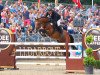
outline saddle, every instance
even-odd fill
[[[57,25],[57,23],[53,23],[54,30],[59,32],[60,33],[64,32],[63,31],[62,27]]]

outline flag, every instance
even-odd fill
[[[38,0],[38,3],[40,3],[40,0]]]
[[[22,0],[18,0],[18,3],[22,3]]]
[[[0,4],[2,4],[2,0],[0,0]]]
[[[74,3],[78,5],[78,8],[82,7],[82,5],[80,1],[81,0],[72,0]]]
[[[75,3],[77,3],[77,0],[71,0]]]

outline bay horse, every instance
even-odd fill
[[[70,43],[73,43],[74,41],[74,37],[73,39],[72,35],[68,34],[69,33],[65,30],[64,29],[62,33],[61,33],[55,29],[54,28],[53,24],[49,22],[49,18],[47,17],[41,17],[43,18],[39,18],[35,20],[35,30],[40,32],[40,34],[44,36],[48,36],[52,38],[53,39],[57,40],[58,42],[65,43],[66,41],[66,36],[70,35],[69,36],[69,38],[68,38]],[[42,34],[41,32],[42,30]]]

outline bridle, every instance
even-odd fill
[[[51,36],[55,33],[55,29],[54,29],[53,25],[51,25],[52,24],[48,21],[49,22],[42,22],[40,19],[42,18],[38,19],[37,20],[39,26],[40,26],[39,30],[41,30],[41,29],[45,31],[44,35],[45,34],[46,34],[50,36]],[[53,31],[50,33],[49,34],[50,30],[49,28],[47,29],[45,28],[49,25],[50,25],[53,27]]]

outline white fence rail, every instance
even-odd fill
[[[9,45],[7,44],[16,45],[65,45],[65,43],[61,43],[49,42],[0,42],[0,45],[4,45],[2,44]]]
[[[66,50],[31,50],[33,49],[29,50],[25,49],[24,50],[20,49],[17,49],[16,52],[38,52],[36,51],[43,52],[66,52]]]

